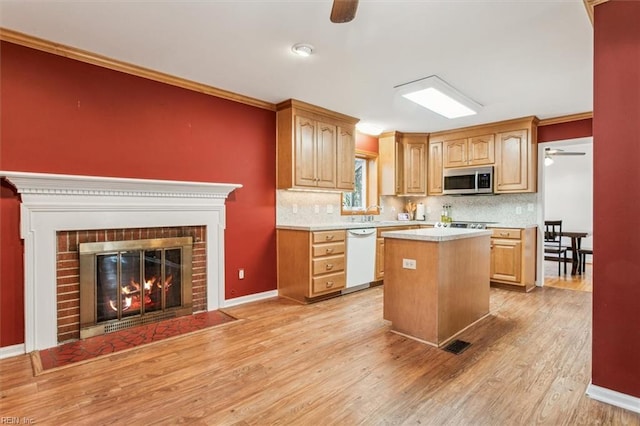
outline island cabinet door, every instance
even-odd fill
[[[491,258],[491,267],[490,269],[491,279],[513,282],[515,284],[520,284],[521,279],[521,262],[522,244],[520,240],[492,239]]]

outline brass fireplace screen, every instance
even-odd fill
[[[177,237],[127,241],[87,243],[79,244],[80,260],[80,337],[84,338],[154,321],[192,313],[192,237]]]

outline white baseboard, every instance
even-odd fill
[[[229,307],[251,302],[252,302],[278,297],[278,292],[279,291],[275,290],[244,296],[231,299],[228,299],[224,301],[221,307]]]
[[[638,413],[640,413],[640,398],[635,397],[595,385],[591,383],[588,387],[586,393],[590,398],[612,405],[619,407]]]
[[[11,357],[25,354],[25,345],[23,344],[19,344],[17,345],[9,346],[0,348],[0,359],[8,358]]]

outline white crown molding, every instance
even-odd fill
[[[214,183],[179,181],[140,179],[54,174],[7,171],[0,171],[0,176],[8,180],[22,194],[103,196],[140,197],[166,197],[189,198],[227,198],[228,194],[238,188],[242,188],[241,184]]]
[[[586,393],[590,398],[631,411],[638,413],[640,413],[640,398],[635,397],[609,389],[595,385],[590,383],[587,389]]]

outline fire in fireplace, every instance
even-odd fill
[[[109,242],[83,243],[79,244],[80,262],[80,337],[84,338],[150,322],[192,313],[192,237],[175,237],[140,240]]]

